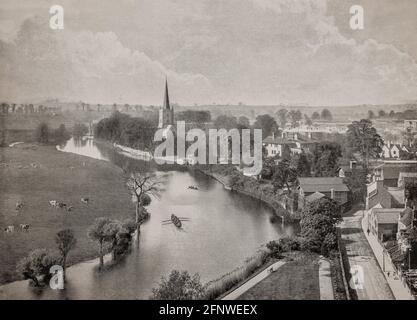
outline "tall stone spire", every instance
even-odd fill
[[[159,111],[159,115],[158,128],[164,128],[170,125],[174,125],[174,111],[172,107],[171,108],[169,100],[168,85],[167,80],[166,78],[165,84],[165,88],[163,104]]]
[[[169,109],[167,110],[171,109],[169,99],[168,88],[167,79],[166,77],[165,88],[165,92],[164,96],[163,107],[161,108],[165,109]]]

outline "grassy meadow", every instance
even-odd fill
[[[18,279],[15,269],[16,263],[33,249],[40,248],[55,248],[54,235],[63,228],[72,228],[77,238],[77,247],[69,254],[69,263],[71,264],[97,256],[97,244],[89,240],[87,236],[87,230],[95,218],[103,216],[123,220],[134,216],[134,206],[129,195],[121,169],[109,163],[73,154],[65,153],[56,150],[54,146],[43,146],[35,144],[26,143],[0,149],[0,284]],[[50,206],[49,200],[57,200],[74,207],[72,211],[68,212],[64,209],[56,209]],[[18,224],[30,224],[29,232],[19,231]],[[14,225],[16,230],[12,233],[5,233],[4,228],[10,225]],[[24,205],[21,210],[16,210],[15,206],[20,200]],[[90,199],[89,205],[81,203],[82,196]]]

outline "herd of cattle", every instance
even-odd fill
[[[64,209],[68,212],[69,212],[73,210],[73,206],[67,205],[66,203],[60,202],[56,200],[49,200],[49,205],[57,209],[57,208]],[[7,233],[12,233],[16,230],[14,225],[10,225],[6,227],[5,226],[4,231]],[[30,225],[28,224],[19,224],[19,230],[27,232],[29,229]],[[15,207],[16,211],[19,211],[23,209],[24,205],[21,201],[17,202]],[[84,204],[88,204],[89,202],[89,198],[81,198],[81,202]]]

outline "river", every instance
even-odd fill
[[[97,260],[80,263],[68,268],[66,289],[61,291],[48,289],[38,290],[29,287],[27,281],[18,281],[0,287],[0,298],[7,299],[147,299],[162,276],[167,276],[172,269],[186,270],[192,273],[199,273],[203,282],[217,278],[242,264],[246,258],[254,254],[259,247],[269,241],[294,232],[291,224],[283,228],[279,223],[273,224],[269,221],[272,214],[271,209],[261,202],[236,193],[225,190],[220,183],[200,173],[179,170],[163,171],[151,163],[132,159],[119,154],[111,147],[96,143],[92,140],[78,141],[72,139],[58,149],[64,152],[70,152],[114,163],[130,170],[153,170],[164,176],[164,189],[159,200],[154,198],[148,209],[152,217],[141,226],[139,251],[136,247],[125,260],[105,272],[100,273],[96,272]],[[183,229],[178,229],[172,225],[162,225],[161,221],[170,217],[171,213],[191,219],[183,223]],[[199,190],[188,189],[188,185],[197,185]]]

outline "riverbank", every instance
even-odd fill
[[[1,230],[0,235],[0,283],[5,283],[20,279],[15,272],[16,263],[34,249],[39,248],[55,249],[55,234],[60,230],[66,228],[73,229],[78,242],[76,248],[70,252],[68,263],[72,264],[91,259],[97,257],[97,244],[88,239],[87,230],[95,218],[102,217],[123,220],[133,217],[135,210],[125,183],[122,170],[109,162],[96,160],[88,157],[58,151],[54,146],[45,146],[26,143],[0,149],[1,158],[0,169],[0,208],[2,212],[0,219]],[[57,200],[75,208],[69,212],[62,209],[54,209],[49,204],[49,200]],[[22,232],[18,230],[19,224],[29,224],[29,232]],[[4,228],[10,225],[15,226],[15,231],[11,233],[3,232]],[[14,208],[17,202],[23,202],[23,208],[18,211]],[[89,198],[89,205],[80,202],[83,197]]]
[[[223,173],[211,171],[202,167],[196,166],[196,170],[214,179],[223,185],[225,189],[240,193],[257,200],[261,201],[271,208],[276,216],[278,216],[281,220],[283,217],[285,221],[292,221],[296,220],[288,211],[284,209],[280,203],[275,199],[270,190],[268,190],[265,192],[254,191],[253,188],[246,188],[246,184],[241,187],[231,186],[230,176]],[[260,185],[255,179],[254,184]],[[247,179],[252,179],[251,177]]]

